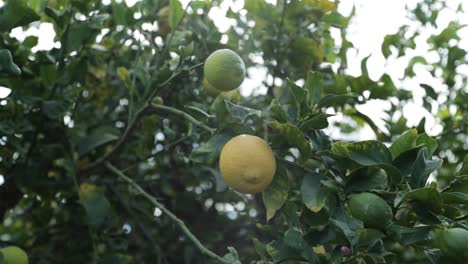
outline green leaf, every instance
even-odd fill
[[[274,122],[269,122],[266,124],[281,134],[285,138],[287,142],[293,146],[298,148],[303,156],[305,158],[309,156],[311,152],[310,144],[303,134],[301,130],[295,126],[291,124],[282,124],[276,121],[272,121]]]
[[[323,187],[321,181],[328,179],[326,177],[318,173],[311,173],[304,176],[301,186],[301,193],[302,201],[305,205],[309,209],[314,212],[319,212],[325,205],[327,196],[327,192],[325,188],[321,188]]]
[[[347,181],[345,187],[345,193],[357,192],[361,192],[368,191],[375,189],[384,189],[386,185],[387,181],[387,175],[385,171],[377,167],[365,167],[357,170],[352,173],[347,177]]]
[[[311,228],[303,237],[306,242],[311,246],[317,246],[325,244],[335,240],[337,236],[335,231],[333,227],[327,223],[326,227],[322,229],[315,228]]]
[[[299,126],[300,129],[306,132],[311,130],[315,130],[327,128],[329,124],[327,119],[330,115],[324,113],[320,113],[320,114],[305,119],[305,121],[302,121],[300,125]]]
[[[285,123],[289,121],[290,118],[289,117],[286,111],[282,106],[278,100],[276,98],[272,100],[270,104],[270,110],[269,112],[271,116],[281,123]]]
[[[381,239],[378,239],[376,240],[370,244],[367,250],[367,253],[368,255],[373,257],[384,256],[391,254],[391,253],[385,250],[383,242]]]
[[[431,264],[439,264],[440,262],[439,260],[442,255],[442,253],[440,249],[428,249],[424,251],[426,256],[429,260]]]
[[[412,245],[420,242],[429,240],[429,235],[431,231],[431,226],[408,227],[398,225],[394,224],[389,227],[388,231],[391,236],[402,244],[405,245]]]
[[[82,156],[88,153],[92,150],[98,147],[109,143],[118,139],[117,133],[115,128],[109,127],[102,127],[95,130],[88,136],[81,140],[78,145],[78,152],[79,156]]]
[[[47,101],[44,101],[42,106],[42,110],[46,116],[50,118],[51,119],[57,119],[62,118],[65,113],[67,109],[67,103],[63,101],[51,100]]]
[[[341,106],[349,102],[351,102],[358,97],[358,95],[354,93],[348,93],[346,94],[339,94],[341,95],[331,94],[327,95],[324,97],[319,101],[317,106],[320,108],[324,107],[337,106]]]
[[[289,186],[288,181],[287,175],[285,171],[281,169],[277,169],[277,172],[273,179],[272,183],[268,187],[262,194],[263,201],[266,208],[266,212],[267,222],[274,217],[275,213],[283,206],[286,201],[288,197]]]
[[[328,23],[332,26],[339,28],[342,28],[346,27],[349,22],[350,18],[346,17],[345,17],[338,12],[336,11],[334,11],[322,17],[321,22]]]
[[[411,184],[413,188],[424,187],[426,183],[427,179],[431,173],[441,166],[442,160],[438,159],[430,160],[428,158],[428,149],[424,147],[419,151],[411,172],[410,184]]]
[[[86,211],[86,217],[88,224],[97,229],[103,226],[105,222],[111,219],[112,215],[112,208],[110,203],[105,196],[103,191],[99,189],[96,190],[99,190],[85,197],[80,197],[80,202]]]
[[[170,28],[173,30],[175,30],[179,22],[182,18],[184,14],[184,11],[181,4],[179,0],[170,0],[170,5],[169,22]]]
[[[262,244],[258,239],[254,237],[253,239],[252,237],[252,241],[254,245],[255,249],[257,253],[261,258],[264,262],[268,261],[268,253],[265,245]]]
[[[292,104],[296,106],[298,113],[302,113],[303,104],[305,103],[308,96],[307,95],[307,90],[304,89],[296,85],[295,83],[288,79],[287,81],[288,87],[289,88],[292,95],[292,100],[293,100]],[[300,116],[300,114],[297,115]]]
[[[436,140],[424,133],[419,135],[418,136],[416,139],[416,145],[419,146],[423,146],[427,148],[428,150],[428,156],[431,157],[434,153],[438,146],[438,144]]]
[[[404,195],[402,200],[405,201],[416,201],[419,203],[418,204],[422,205],[428,209],[438,213],[442,212],[442,210],[443,202],[442,197],[438,191],[432,188],[427,187],[429,188],[423,188],[414,190],[409,192]]]
[[[206,112],[199,108],[194,106],[185,106],[185,111],[196,119],[202,122],[205,122],[214,117],[215,116],[210,115]]]
[[[367,66],[367,62],[371,55],[366,56],[368,57],[363,58],[363,60],[361,62],[361,71],[363,76],[369,76]]]
[[[362,222],[354,218],[353,218],[346,214],[344,210],[340,208],[340,209],[335,210],[331,219],[330,220],[331,223],[339,229],[340,229],[352,247],[356,246],[359,240],[357,233],[358,230],[362,230],[363,226]]]
[[[241,122],[245,122],[249,117],[255,116],[259,118],[261,118],[262,114],[261,111],[254,109],[249,108],[234,104],[226,100],[225,99],[226,108],[232,117],[239,119]]]
[[[1,50],[0,51],[0,73],[2,73],[14,75],[20,75],[21,71],[19,67],[13,62],[13,59],[11,54],[9,50],[3,49]]]
[[[403,134],[391,145],[389,149],[392,154],[393,158],[394,159],[402,153],[412,149],[416,146],[416,142],[415,141],[418,135],[417,134],[417,129],[413,129],[408,131]]]
[[[32,22],[41,19],[34,10],[28,7],[24,0],[9,0],[0,10],[0,32],[7,32],[14,28],[27,25]]]
[[[361,165],[368,166],[383,164],[391,164],[392,160],[392,154],[384,144],[378,141],[372,140],[368,140],[370,141],[365,141],[353,143],[338,143],[333,144],[332,148],[332,152],[337,155],[347,157],[357,163]]]
[[[223,256],[223,259],[227,260],[229,263],[234,264],[241,264],[238,254],[235,248],[230,246],[229,245],[228,250],[230,252]]]
[[[227,141],[233,137],[233,134],[229,133],[218,134],[214,135],[211,139],[201,145],[200,147],[193,150],[189,158],[194,162],[198,163],[213,164],[218,158],[224,145]]]
[[[323,77],[321,73],[312,71],[307,74],[307,77],[305,83],[305,89],[308,90],[308,105],[311,107],[315,106],[320,100],[322,98],[323,88]]]
[[[442,192],[441,195],[443,199],[443,202],[447,204],[461,204],[468,205],[468,194],[463,193],[459,192]]]

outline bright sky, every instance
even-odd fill
[[[348,73],[356,76],[360,74],[360,64],[362,59],[369,55],[368,66],[370,77],[377,80],[384,72],[389,74],[399,87],[412,91],[416,99],[414,103],[406,104],[403,115],[408,119],[409,125],[416,125],[424,115],[427,120],[427,130],[433,135],[440,133],[441,127],[436,124],[433,117],[434,113],[429,113],[421,107],[424,90],[418,86],[422,82],[432,85],[436,91],[441,92],[445,89],[439,81],[431,77],[424,67],[415,67],[416,77],[411,80],[401,80],[408,58],[402,58],[398,59],[392,58],[386,61],[381,53],[381,44],[385,35],[395,33],[401,25],[411,23],[406,17],[405,4],[413,4],[417,1],[393,0],[349,0],[340,2],[339,11],[347,16],[351,11],[354,4],[356,8],[356,14],[349,28],[348,37],[357,49],[348,52],[348,58],[349,68]],[[441,13],[437,21],[438,28],[424,31],[421,38],[417,39],[418,50],[409,52],[410,57],[417,55],[424,55],[430,61],[432,55],[427,51],[428,47],[424,40],[424,36],[443,30],[451,20],[457,19],[468,25],[468,16],[456,15],[454,11],[462,0],[444,1],[452,10],[447,10]],[[30,35],[39,36],[39,43],[33,50],[48,50],[59,44],[53,41],[55,35],[51,23],[43,23],[36,27],[32,27],[25,31],[19,28],[13,30],[12,35],[21,40]],[[225,0],[220,7],[212,8],[209,15],[215,22],[222,32],[227,30],[233,23],[232,19],[225,18],[225,14],[230,6],[235,12],[241,10],[245,0]],[[262,84],[266,71],[260,67],[249,69],[250,76],[261,76],[263,78],[247,79],[241,87],[241,93],[246,96],[252,94],[264,93],[266,90]],[[384,123],[382,119],[385,115],[384,110],[389,108],[389,103],[377,99],[357,108],[361,111],[371,117],[378,126],[384,130]],[[373,134],[368,127],[363,130],[349,137],[353,139],[360,140],[372,138]],[[466,28],[459,32],[463,34],[461,44],[468,50],[468,29]],[[0,87],[0,98],[6,97],[10,90]],[[328,132],[333,136],[338,136],[339,130],[331,128]],[[343,118],[340,114],[330,119],[340,122]],[[140,0],[125,0],[129,6]],[[468,67],[460,69],[468,75]],[[190,0],[181,0],[184,7]],[[468,10],[468,4],[465,0],[464,10]],[[103,0],[103,4],[109,4],[111,0]],[[268,0],[268,2],[276,3],[276,0]],[[0,6],[4,5],[0,0]]]

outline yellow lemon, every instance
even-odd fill
[[[233,51],[229,49],[221,49],[212,53],[206,60],[204,66],[204,75],[206,79],[215,89],[223,91],[229,91],[237,88],[241,85],[245,78],[246,71],[244,62],[238,54]]]
[[[25,251],[18,247],[14,246],[7,246],[9,247],[2,248],[0,251],[3,256],[3,263],[6,264],[28,264],[29,262],[28,257]]]
[[[97,186],[93,184],[87,183],[82,183],[79,187],[79,195],[81,199],[85,199],[92,196],[93,195],[97,192]]]
[[[220,159],[220,170],[223,177],[229,186],[235,190],[242,193],[256,193],[261,192],[266,189],[271,182],[276,171],[276,163],[274,155],[271,149],[267,143],[257,136],[247,135],[243,134],[235,137],[228,141],[224,146],[221,152]]]

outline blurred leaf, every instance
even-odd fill
[[[108,220],[112,217],[112,208],[110,203],[105,196],[103,190],[98,189],[93,193],[84,197],[80,197],[80,202],[86,210],[86,217],[89,225],[96,229],[101,228],[105,223]]]
[[[98,147],[106,144],[116,140],[118,139],[117,133],[115,128],[109,127],[101,127],[91,132],[88,136],[81,140],[79,144],[78,145],[78,152],[79,156],[82,156],[88,153],[92,150]]]
[[[388,231],[392,237],[404,245],[412,245],[417,243],[420,242],[429,240],[430,230],[431,232],[431,227],[429,226],[409,227],[400,226],[395,224],[391,226],[390,226]]]
[[[62,118],[65,113],[67,109],[67,103],[63,101],[54,100],[50,100],[48,101],[43,101],[42,111],[43,111],[45,115],[51,119],[57,119]]]
[[[21,71],[19,67],[13,62],[12,56],[9,50],[4,49],[0,49],[0,73],[2,73],[14,75],[20,75]],[[0,26],[1,28],[1,24],[0,22]]]
[[[416,139],[416,145],[419,146],[423,146],[427,148],[428,150],[428,157],[432,157],[438,146],[438,144],[436,140],[424,133],[419,135],[418,136]]]
[[[323,87],[323,75],[318,72],[314,72],[310,71],[312,72],[308,72],[307,77],[305,83],[305,89],[308,90],[308,104],[310,107],[314,106],[319,102],[322,97]]]
[[[182,18],[184,14],[184,11],[181,4],[178,0],[170,0],[170,4],[169,21],[169,25],[171,29],[175,30],[179,22]]]
[[[355,247],[357,244],[359,240],[357,233],[357,231],[363,229],[363,225],[361,221],[355,219],[347,215],[343,209],[337,209],[333,214],[332,218],[330,220],[331,223],[343,232],[344,235],[347,239],[351,247]]]
[[[336,11],[334,11],[321,18],[322,22],[328,23],[333,26],[338,28],[342,28],[346,27],[349,22],[350,19],[346,17],[345,17],[338,12]]]
[[[459,192],[442,192],[441,195],[444,203],[449,204],[461,204],[468,205],[468,194],[463,193]]]
[[[339,106],[343,105],[348,102],[351,102],[358,97],[358,95],[354,93],[346,93],[348,94],[343,94],[339,95],[331,94],[327,95],[320,100],[318,104],[319,109],[320,108],[334,106]]]
[[[277,169],[277,172],[273,179],[272,183],[268,187],[262,194],[263,202],[266,208],[266,217],[267,222],[273,218],[277,210],[278,210],[283,206],[286,201],[288,197],[289,186],[287,177],[286,172],[281,169]]]
[[[12,0],[7,2],[4,6],[0,8],[0,31],[7,32],[14,28],[27,25],[32,22],[41,19],[34,10],[28,7],[24,0]]]

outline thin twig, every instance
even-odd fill
[[[124,132],[120,137],[117,142],[111,150],[99,158],[95,161],[87,165],[80,169],[81,172],[86,172],[91,170],[97,167],[107,160],[112,156],[117,153],[124,144],[130,134],[135,128],[138,123],[139,119],[146,114],[148,109],[152,108],[151,101],[152,100],[148,100],[147,104],[144,105],[135,115],[131,120],[128,125]],[[181,73],[182,71],[174,74],[169,78],[157,87],[163,87],[167,85]],[[187,69],[187,70],[191,70],[204,64],[203,63],[199,63]],[[203,125],[205,130],[208,130],[211,134],[215,130],[211,128],[207,129],[207,126]],[[197,123],[201,124],[199,121],[190,116],[193,121],[194,119]]]
[[[196,126],[202,128],[208,132],[212,134],[215,132],[215,129],[209,127],[203,123],[197,120],[193,117],[185,112],[175,108],[167,106],[156,104],[152,104],[148,106],[148,110],[161,111],[167,112],[172,114],[181,116],[188,120]]]
[[[130,178],[125,175],[125,174],[115,167],[108,162],[106,162],[106,167],[122,179],[131,185],[143,196],[150,202],[157,207],[177,224],[182,231],[194,244],[200,251],[202,253],[216,260],[221,263],[230,264],[231,262],[223,258],[205,247],[196,237],[185,224],[184,222],[175,215],[162,204],[158,202],[156,198],[145,191],[141,186],[136,183]]]

